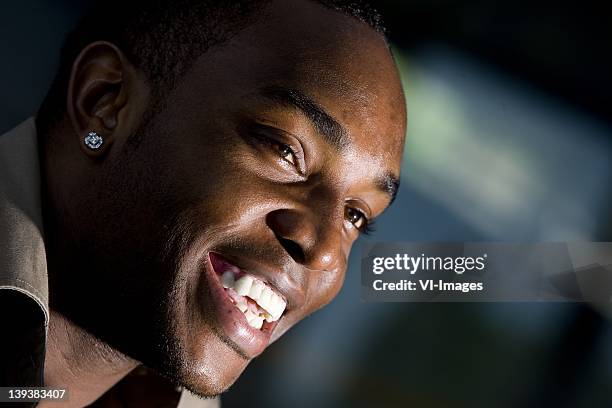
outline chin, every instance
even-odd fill
[[[224,392],[233,385],[246,368],[250,361],[226,339],[214,327],[214,323],[210,322],[203,325],[196,329],[191,323],[188,330],[182,329],[180,334],[175,332],[172,341],[164,341],[165,346],[158,350],[162,364],[158,367],[158,371],[172,382],[185,388],[194,394],[204,398],[214,397]]]
[[[181,382],[179,384],[194,394],[204,398],[213,398],[227,391],[235,382],[244,370],[244,367],[231,373],[229,372],[225,372],[219,375],[209,373],[197,372],[191,373]]]
[[[185,256],[182,266],[165,292],[163,304],[160,311],[161,318],[154,334],[158,339],[151,361],[160,363],[151,366],[174,383],[182,386],[197,395],[204,397],[215,396],[227,390],[238,378],[246,368],[251,360],[261,354],[273,340],[278,337],[286,323],[287,301],[289,297],[276,282],[279,273],[266,275],[263,269],[244,266],[247,262],[233,257],[233,263],[218,253],[193,251]]]

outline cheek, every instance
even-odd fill
[[[279,201],[286,198],[287,190],[274,183],[267,182],[265,178],[253,171],[253,166],[240,161],[238,157],[220,151],[216,156],[212,155],[200,161],[199,165],[191,166],[193,170],[181,177],[184,191],[179,194],[186,195],[189,205],[199,209],[199,220],[205,220],[208,226],[218,226],[224,230],[238,226],[243,228],[256,222],[275,207]]]
[[[309,314],[323,307],[332,301],[338,294],[343,284],[345,277],[345,273],[343,268],[343,272],[339,272],[335,273],[331,272],[317,272],[317,276],[312,278],[309,282],[309,292],[310,296],[309,309]]]
[[[233,214],[244,212],[243,203],[253,200],[253,196],[257,191],[256,182],[240,167],[231,158],[231,147],[220,148],[219,144],[211,141],[195,148],[189,144],[174,146],[168,155],[172,158],[167,167],[168,171],[162,176],[170,187],[164,192],[180,203],[181,209],[198,208],[202,213],[198,216],[204,216],[206,221],[215,223],[215,219],[220,222],[228,222],[227,217]]]

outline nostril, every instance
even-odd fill
[[[296,262],[301,263],[305,263],[305,254],[303,250],[300,245],[293,241],[288,239],[277,236],[277,238],[283,247]]]

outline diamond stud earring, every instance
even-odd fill
[[[84,144],[90,149],[94,151],[99,150],[102,146],[104,144],[104,140],[102,136],[100,136],[97,132],[93,131],[91,131],[85,136],[84,140]]]

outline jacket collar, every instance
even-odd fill
[[[43,311],[45,319],[45,328],[49,320],[47,265],[43,236],[43,230],[40,189],[40,172],[37,137],[34,117],[29,119],[0,137],[0,289],[12,289],[23,293],[35,301]]]

